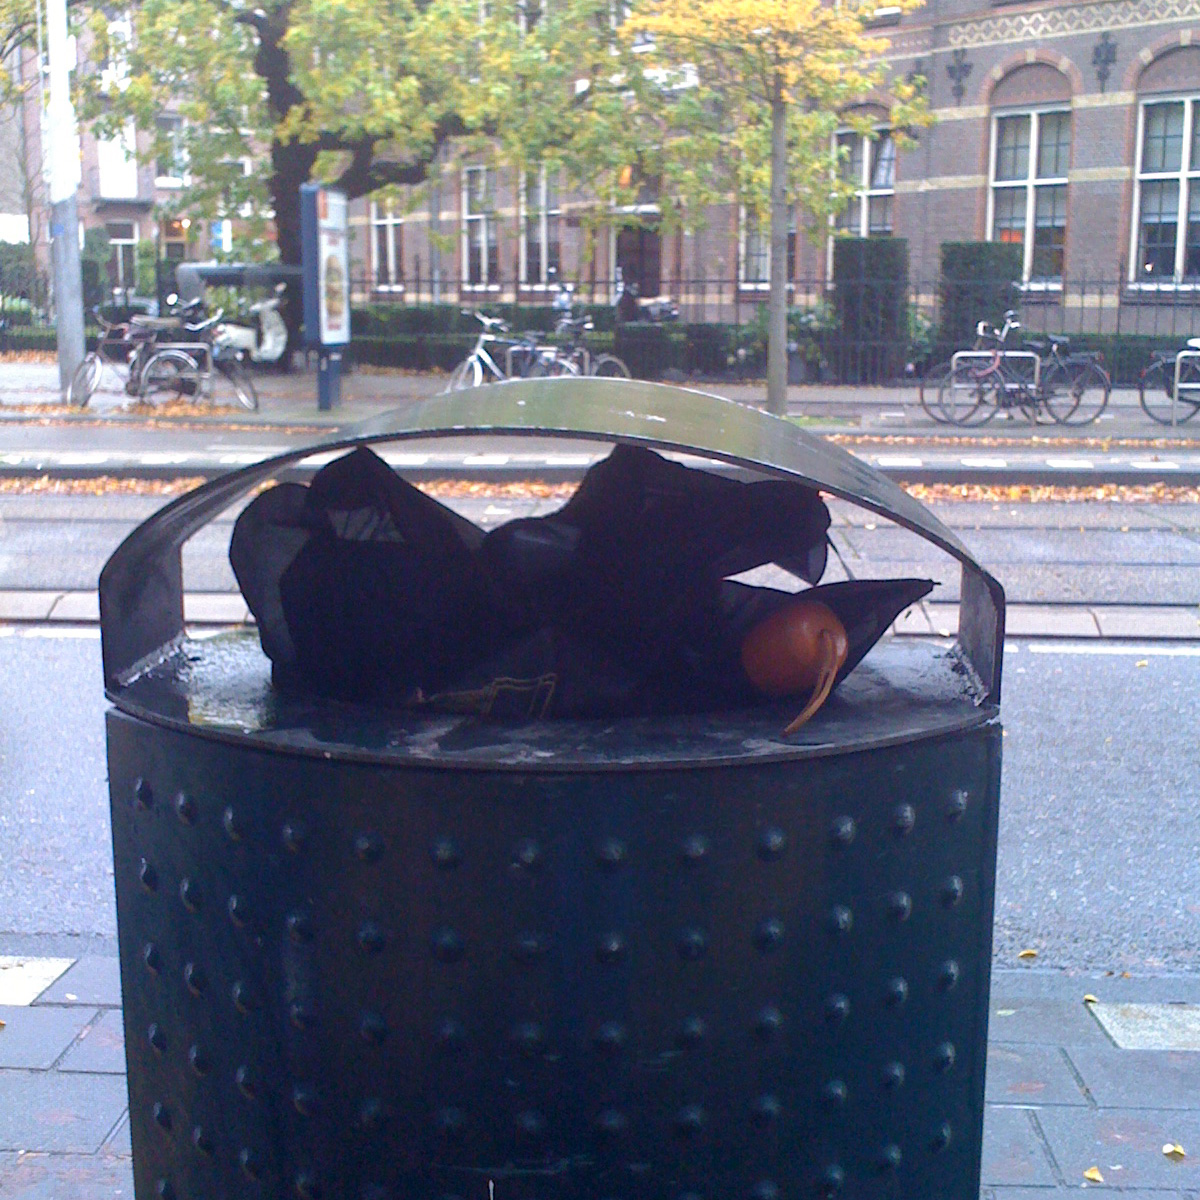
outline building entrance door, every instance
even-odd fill
[[[634,285],[640,297],[655,297],[661,293],[661,239],[658,231],[641,226],[625,226],[617,233],[616,248],[616,262],[626,286]]]

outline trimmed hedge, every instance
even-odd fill
[[[57,351],[57,336],[54,327],[25,325],[7,329],[0,335],[0,351]]]
[[[465,334],[390,334],[386,336],[369,336],[355,333],[349,348],[351,363],[393,367],[422,371],[436,369],[450,371],[470,353],[476,342],[476,336]]]
[[[1002,326],[1004,311],[1017,306],[1016,286],[1022,273],[1022,248],[1016,245],[996,242],[949,242],[941,244],[940,317],[937,358],[946,357],[955,350],[970,346],[974,342],[976,326],[981,319],[997,327]]]
[[[352,331],[354,336],[376,337],[428,335],[476,335],[480,327],[473,315],[474,307],[452,304],[396,304],[378,303],[352,308]],[[502,318],[514,332],[534,331],[544,333],[552,331],[558,316],[557,310],[545,305],[504,304],[483,302],[475,307],[488,315]],[[577,305],[575,312],[591,317],[597,332],[612,332],[615,322],[615,313],[611,305]]]
[[[908,246],[906,238],[835,238],[833,260],[834,301],[837,329],[829,344],[838,381],[850,383],[875,383],[898,378],[903,372],[908,346]]]

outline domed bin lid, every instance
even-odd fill
[[[759,410],[690,389],[624,380],[557,379],[514,382],[447,394],[387,414],[311,445],[219,477],[168,504],[131,533],[108,560],[99,583],[105,692],[118,710],[201,736],[319,757],[495,769],[578,769],[598,766],[640,768],[800,758],[891,744],[972,727],[996,717],[1000,696],[1005,593],[950,529],[896,484],[840,448]],[[877,645],[812,722],[786,739],[787,705],[696,716],[599,721],[553,720],[511,723],[283,697],[271,689],[269,664],[252,631],[193,641],[184,633],[181,545],[199,529],[258,485],[310,456],[389,442],[502,435],[622,443],[689,455],[761,476],[801,481],[887,518],[924,538],[960,562],[962,570],[958,638],[954,647],[894,640]]]

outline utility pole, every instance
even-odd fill
[[[46,115],[43,153],[48,158],[50,224],[60,386],[64,397],[76,369],[84,357],[85,347],[77,190],[80,180],[79,142],[69,87],[69,72],[66,0],[46,0],[50,95]]]

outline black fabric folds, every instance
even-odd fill
[[[485,533],[399,477],[373,452],[363,447],[321,469],[308,488],[283,483],[250,503],[235,525],[229,556],[280,686],[335,697],[518,719],[548,716],[615,716],[714,709],[754,701],[740,664],[740,641],[753,625],[796,594],[731,582],[728,577],[773,562],[813,584],[825,568],[829,512],[814,488],[788,481],[743,482],[674,463],[644,448],[620,446],[589,471],[569,503],[548,517],[514,520]],[[804,592],[829,604],[847,627],[851,648],[847,674],[901,610],[933,585],[911,580],[829,585]]]

